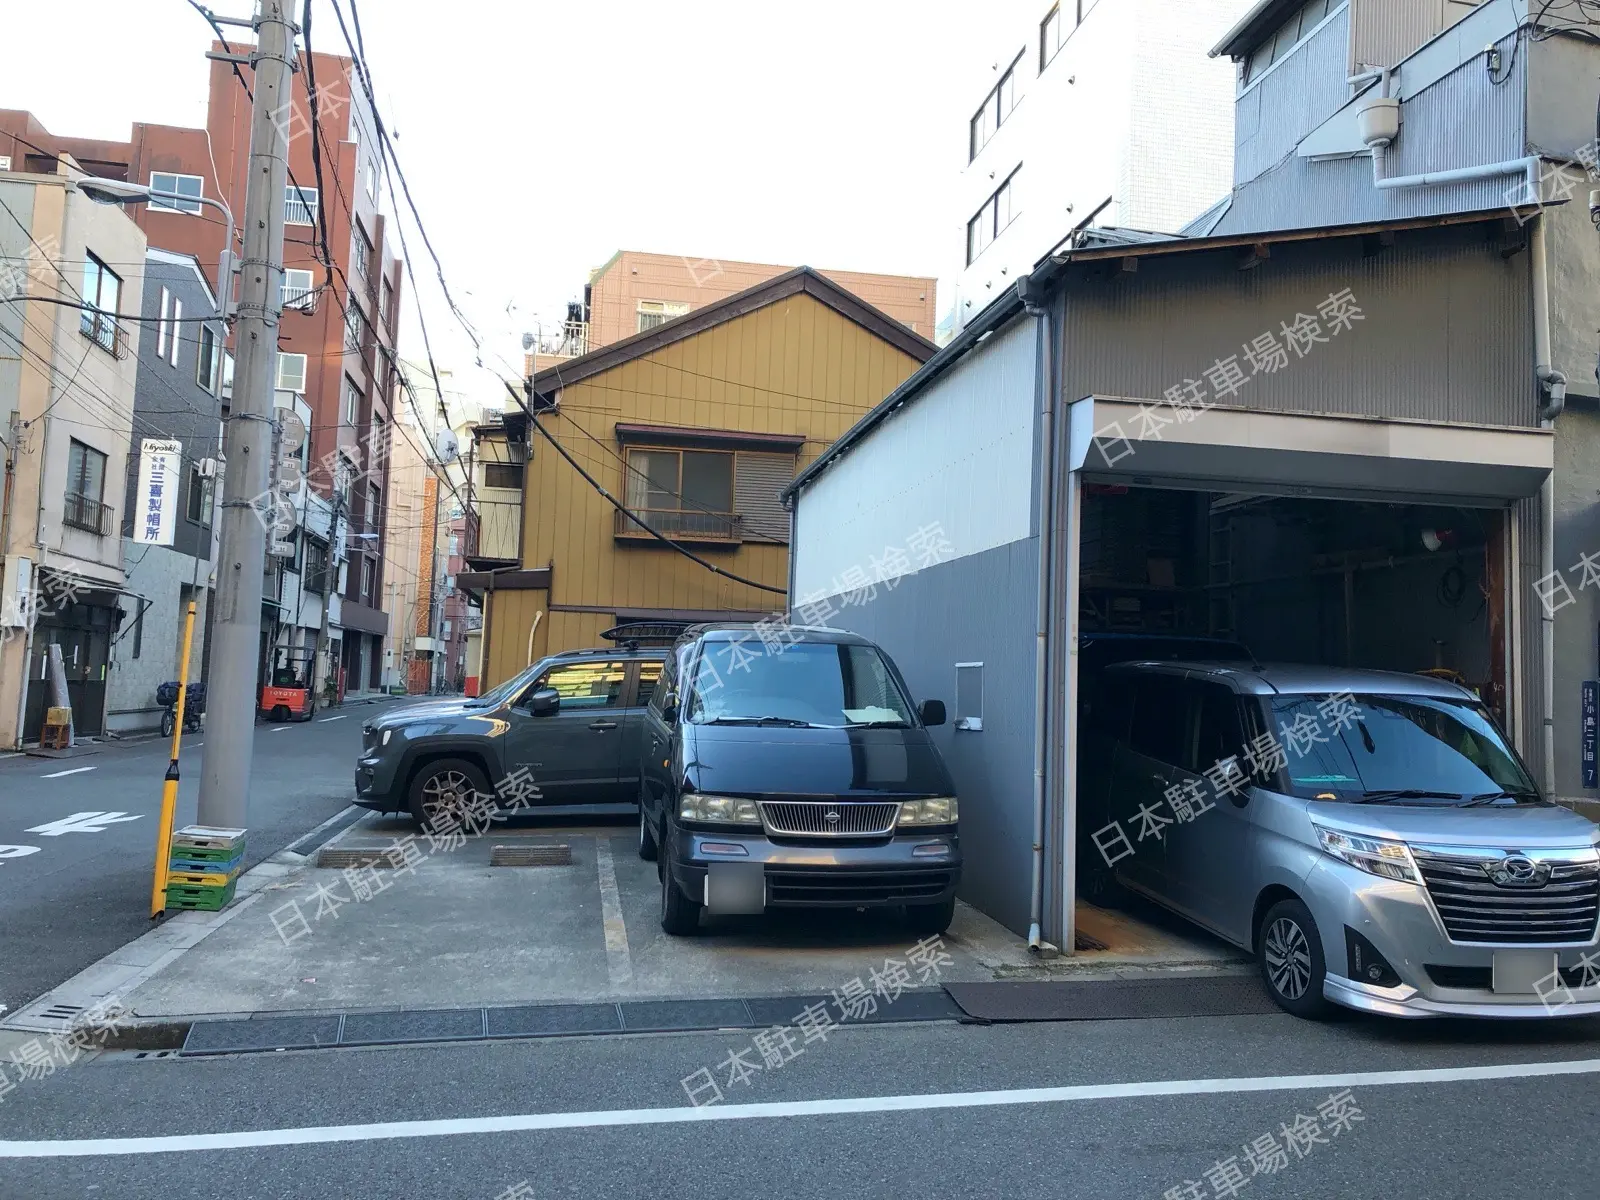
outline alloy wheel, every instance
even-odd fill
[[[1300,925],[1289,917],[1279,917],[1269,926],[1264,946],[1264,954],[1268,976],[1274,988],[1288,1000],[1299,1000],[1306,992],[1312,975],[1312,962],[1309,943]]]
[[[452,769],[440,772],[427,780],[422,789],[421,805],[426,819],[425,824],[437,830],[445,827],[451,817],[459,818],[464,814],[466,805],[474,790],[472,783],[465,774]]]

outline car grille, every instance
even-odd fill
[[[865,870],[834,867],[814,868],[769,866],[765,872],[769,905],[850,906],[928,902],[937,900],[954,882],[955,872],[951,869]]]
[[[760,808],[765,830],[770,835],[808,837],[884,837],[893,831],[899,812],[899,804],[894,802],[806,801],[761,801]]]
[[[1439,987],[1488,991],[1492,989],[1492,967],[1467,967],[1448,965],[1426,964],[1425,969],[1431,981]],[[1559,969],[1560,977],[1567,986],[1574,989],[1592,985],[1594,973],[1580,966]]]
[[[1593,850],[1530,853],[1528,857],[1551,865],[1548,882],[1536,887],[1505,887],[1493,882],[1485,868],[1496,864],[1505,856],[1504,852],[1412,847],[1413,855],[1435,906],[1452,942],[1511,944],[1550,944],[1591,941],[1600,909],[1600,861]]]

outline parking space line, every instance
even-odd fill
[[[342,714],[340,715],[319,719],[319,723],[325,723],[345,719],[350,714]]]
[[[87,766],[79,768],[64,770],[42,776],[42,778],[51,779],[68,776],[95,770],[96,766]]]
[[[595,839],[597,872],[602,903],[602,913],[609,979],[613,988],[632,984],[633,972],[609,837],[598,835]]]
[[[1158,1096],[1185,1096],[1403,1086],[1560,1077],[1600,1074],[1600,1059],[1447,1068],[1335,1073],[1316,1075],[1141,1081],[967,1092],[870,1096],[691,1107],[564,1112],[398,1121],[359,1125],[267,1129],[235,1132],[72,1140],[0,1141],[0,1159],[159,1154],[547,1130],[683,1124],[747,1120],[1137,1099]]]
[[[273,733],[288,731],[289,727],[285,725],[280,725],[269,730],[268,732]]]

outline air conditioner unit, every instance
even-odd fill
[[[196,465],[198,473],[201,478],[214,478],[217,473],[217,460],[213,458],[200,459]]]

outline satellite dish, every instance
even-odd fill
[[[530,332],[525,332],[522,336],[522,347],[525,352],[533,348],[535,340],[534,335]]]
[[[448,428],[440,431],[435,439],[435,450],[438,461],[443,464],[454,462],[459,456],[459,442],[456,434]]]

